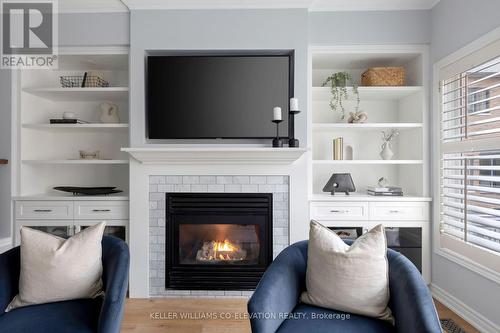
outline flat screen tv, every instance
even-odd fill
[[[289,131],[289,100],[293,95],[293,52],[286,51],[266,54],[234,55],[153,55],[147,56],[147,85],[146,89],[147,119],[147,131],[149,139],[260,139],[276,137],[276,125],[271,122],[275,105],[281,107],[283,121],[280,125],[280,137],[286,138],[292,135]]]

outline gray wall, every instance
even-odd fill
[[[392,44],[396,43],[405,44],[425,44],[430,42],[430,11],[370,11],[366,12],[311,12],[309,15],[309,44],[329,45],[340,44]]]
[[[500,1],[496,0],[441,0],[437,6],[432,10],[432,39],[431,52],[434,62],[450,54],[500,25]],[[438,255],[432,255],[432,282],[496,324],[500,326],[500,319],[498,305],[500,290],[500,285],[489,280],[474,272],[452,262]]]
[[[130,52],[131,118],[131,144],[136,147],[145,145],[145,98],[144,94],[145,52],[149,50],[207,50],[282,49],[295,49],[295,96],[301,100],[303,112],[296,117],[296,137],[305,145],[306,141],[307,59],[307,28],[308,12],[304,10],[181,10],[166,11],[139,10],[131,12],[130,41],[131,48]]]
[[[59,15],[59,46],[96,46],[125,45],[129,44],[129,13],[81,13],[79,14],[63,14]]]

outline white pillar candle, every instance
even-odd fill
[[[282,112],[280,107],[274,107],[273,110],[273,120],[282,120]]]
[[[291,98],[290,101],[290,111],[299,111],[298,100],[297,98]]]

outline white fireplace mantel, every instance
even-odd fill
[[[237,165],[246,164],[280,164],[282,165],[291,164],[300,158],[307,150],[302,148],[282,148],[260,147],[150,147],[145,148],[122,148],[121,150],[128,153],[142,164],[233,164]]]

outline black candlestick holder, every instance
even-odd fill
[[[283,147],[283,143],[279,136],[279,124],[284,120],[272,120],[272,122],[276,124],[276,137],[273,139],[272,144],[273,147]]]
[[[288,139],[289,145],[289,147],[299,147],[300,144],[298,139],[292,137]],[[292,116],[293,120],[292,122],[292,126],[294,126],[294,121],[295,115],[301,112],[302,111],[296,110],[290,110],[289,112]]]

